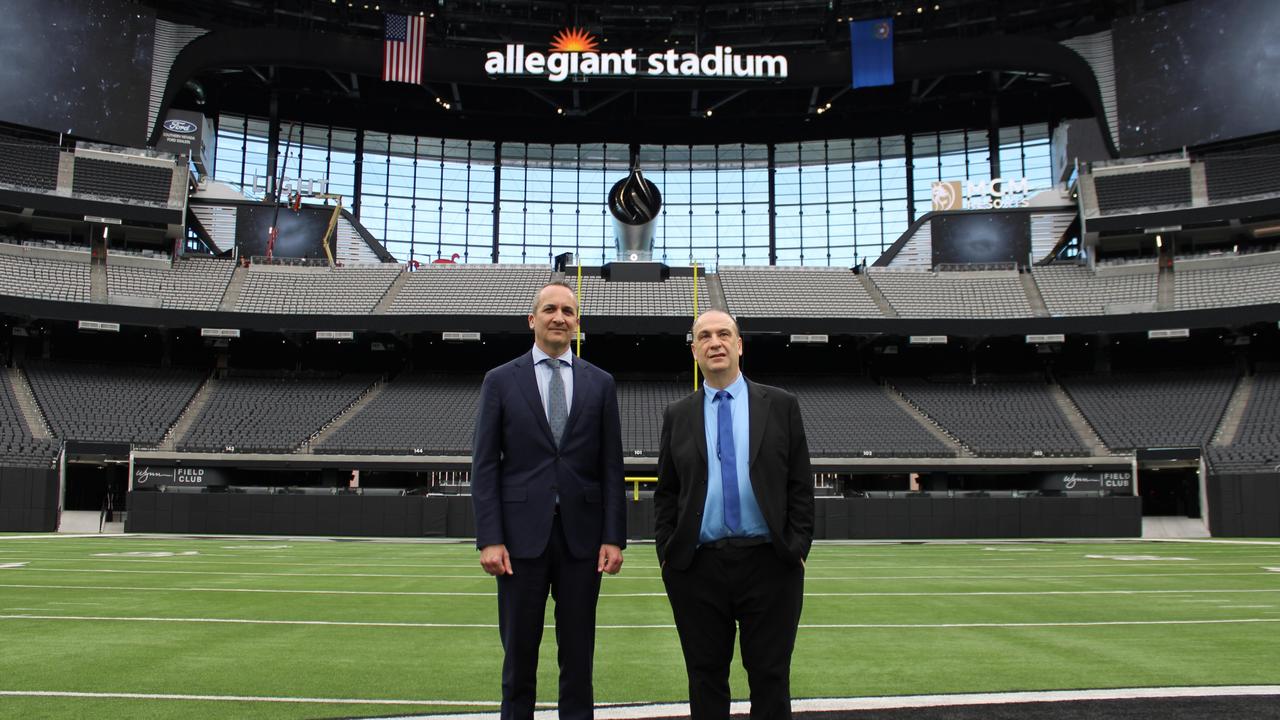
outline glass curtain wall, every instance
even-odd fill
[[[775,191],[777,208],[777,264],[782,265],[818,265],[851,266],[865,260],[872,262],[907,229],[906,154],[902,136],[877,138],[817,141],[776,145]]]
[[[762,144],[641,145],[637,159],[646,177],[659,186],[664,204],[655,231],[655,258],[669,265],[766,265],[770,263],[770,184],[773,190],[773,241],[777,265],[849,266],[874,261],[908,229],[911,220],[930,212],[932,181],[990,181],[989,145],[986,130],[960,130],[904,136]],[[546,144],[447,139],[364,132],[359,183],[359,221],[401,262],[454,258],[461,262],[492,262],[495,243],[499,263],[549,263],[559,253],[571,252],[586,266],[614,260],[613,225],[605,203],[608,189],[630,171],[630,148],[621,144]],[[358,136],[356,130],[283,123],[279,159],[287,178],[328,181],[328,192],[341,195],[345,208],[355,209]],[[254,199],[263,199],[266,187],[268,121],[223,114],[219,119],[216,178]],[[1027,178],[1031,193],[1051,188],[1049,132],[1046,124],[1001,128],[999,141],[1001,174],[1007,179]],[[311,197],[303,202],[333,202]]]
[[[391,135],[370,132],[365,134],[361,184],[360,221],[375,237],[384,239],[387,250],[402,263],[412,260],[425,263],[440,259],[462,262],[490,262],[492,246],[494,166],[495,148],[492,142]]]
[[[563,145],[503,143],[501,157],[501,185],[499,192],[498,250],[500,263],[549,263],[555,255],[570,251],[583,265],[598,265],[613,259],[613,234],[605,198],[612,183],[625,175],[629,166],[629,151],[626,145],[592,144]]]

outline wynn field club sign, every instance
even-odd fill
[[[489,76],[546,76],[551,82],[560,82],[572,77],[629,77],[640,76],[674,78],[729,78],[782,80],[788,76],[788,59],[781,55],[738,54],[730,47],[716,45],[710,53],[679,52],[674,49],[645,54],[630,48],[617,52],[599,52],[597,40],[583,29],[561,30],[553,39],[548,52],[529,51],[524,44],[507,44],[503,50],[491,50],[486,54],[485,71]]]

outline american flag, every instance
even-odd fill
[[[387,14],[385,20],[384,52],[382,80],[386,81],[422,84],[423,68],[425,29],[426,19],[421,16],[411,16]]]

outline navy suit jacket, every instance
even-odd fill
[[[748,381],[749,413],[749,472],[752,489],[767,525],[775,551],[783,560],[798,565],[808,555],[814,531],[814,498],[809,451],[797,398],[783,389]],[[704,415],[704,390],[700,390],[668,406],[664,414],[660,444],[658,483],[654,495],[655,517],[655,539],[660,562],[680,571],[690,566],[697,545],[707,493],[708,469]]]
[[[601,543],[626,547],[626,513],[620,423],[614,377],[581,358],[573,358],[573,398],[561,444],[555,444],[538,388],[532,357],[532,351],[488,372],[482,385],[474,435],[471,488],[475,513],[478,548],[503,543],[513,558],[534,558],[540,556],[548,544],[558,496],[563,530],[570,553],[579,559],[597,556]]]

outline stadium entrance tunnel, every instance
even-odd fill
[[[124,511],[128,477],[127,462],[99,457],[90,459],[68,457],[64,474],[62,510],[104,512],[111,517]],[[119,521],[109,517],[106,522]]]
[[[1195,447],[1140,448],[1136,453],[1136,491],[1142,501],[1142,516],[1147,517],[1166,517],[1201,518],[1204,511],[1201,498],[1208,498],[1206,472],[1202,463],[1202,451]]]
[[[1138,493],[1142,500],[1142,513],[1144,517],[1163,516],[1198,518],[1202,516],[1201,501],[1201,475],[1198,467],[1165,467],[1144,468],[1140,466],[1138,474]]]

